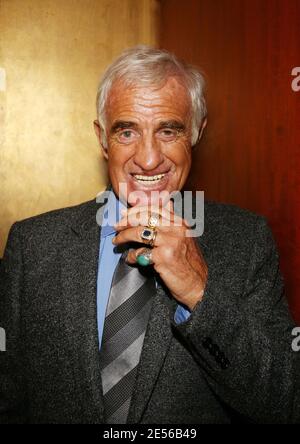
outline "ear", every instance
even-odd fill
[[[201,126],[199,130],[199,133],[197,142],[198,144],[201,139],[203,134],[203,132],[207,125],[207,118],[206,118],[202,121]]]
[[[100,124],[98,120],[95,120],[93,123],[96,136],[99,142],[100,146],[102,150],[103,155],[106,160],[108,160],[108,151],[106,146],[105,148],[103,141],[104,131]]]

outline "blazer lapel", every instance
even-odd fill
[[[97,281],[99,247],[100,237],[100,228],[96,221],[96,214],[99,207],[94,200],[82,206],[80,212],[74,220],[70,221],[68,245],[62,252],[61,259],[61,278],[63,293],[62,300],[64,304],[66,332],[73,358],[74,375],[79,389],[80,400],[83,412],[83,417],[89,421],[99,423],[103,422],[103,405],[101,375],[99,365],[99,349],[97,323],[96,285]]]

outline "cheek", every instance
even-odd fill
[[[124,149],[124,147],[121,148],[117,146],[111,145],[108,149],[108,166],[109,170],[115,173],[115,174],[122,173],[124,167],[131,157],[131,153],[128,149]]]
[[[175,146],[177,147],[173,147],[169,150],[169,154],[168,157],[175,163],[177,167],[181,167],[182,169],[186,169],[190,167],[191,163],[191,149],[188,144],[182,143],[180,143]]]

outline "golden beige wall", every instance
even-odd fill
[[[91,199],[106,186],[105,166],[93,132],[92,122],[95,117],[95,94],[99,77],[105,67],[122,49],[140,43],[156,45],[157,36],[158,0],[0,0],[0,199],[0,258],[3,251],[9,228],[14,221],[53,209],[75,204]]]

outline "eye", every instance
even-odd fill
[[[163,134],[167,136],[169,136],[174,135],[174,131],[166,129],[167,130],[163,130]]]
[[[130,138],[131,134],[132,136],[132,131],[128,130],[124,131],[120,134],[125,138]]]
[[[124,143],[129,143],[135,140],[138,136],[138,134],[134,131],[130,129],[126,129],[119,132],[117,137],[118,137],[119,142]]]
[[[170,129],[166,128],[161,130],[160,130],[158,134],[161,139],[165,141],[170,141],[175,140],[178,134],[178,131],[174,129]]]

